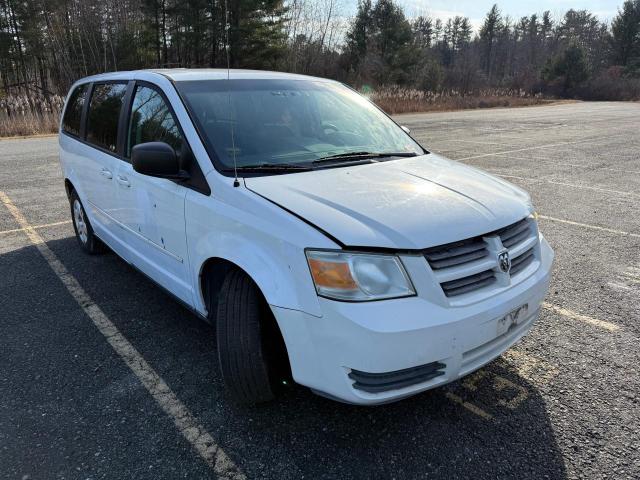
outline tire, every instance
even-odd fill
[[[288,364],[284,343],[268,306],[257,286],[245,273],[237,269],[230,269],[226,275],[219,294],[216,318],[216,332],[219,363],[223,380],[230,395],[237,403],[248,405],[266,402],[274,399],[279,386],[287,376]]]
[[[72,220],[76,238],[83,251],[91,255],[102,253],[106,251],[106,247],[96,236],[87,216],[84,208],[75,190],[72,190],[70,194],[70,204]]]

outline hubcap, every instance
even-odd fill
[[[88,237],[88,232],[83,210],[79,200],[75,199],[73,205],[73,209],[74,221],[76,228],[78,236],[83,244],[87,243]]]

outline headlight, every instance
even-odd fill
[[[311,273],[318,295],[338,300],[355,301],[367,301],[403,297],[415,295],[415,290],[399,258],[395,255],[373,254],[307,250],[306,254]]]

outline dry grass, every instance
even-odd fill
[[[545,104],[554,101],[540,96],[527,96],[499,90],[492,90],[484,92],[480,92],[476,95],[467,95],[463,96],[455,93],[439,94],[410,89],[388,88],[372,92],[369,96],[377,105],[390,114],[438,111],[448,111],[468,109],[503,107],[514,107]]]
[[[500,107],[510,107],[545,104],[553,101],[537,96],[525,96],[495,89],[480,92],[476,95],[464,96],[453,93],[439,94],[410,89],[386,88],[367,94],[371,99],[389,114],[437,111],[447,111],[469,109]],[[0,97],[0,137],[24,136],[53,133],[57,132],[60,113],[65,99],[58,96],[50,98],[48,102],[44,97],[28,99],[25,95]]]
[[[63,106],[64,98],[57,96],[52,97],[48,100],[43,97],[28,98],[25,96],[12,95],[10,96],[0,97],[0,137],[24,136],[53,133],[57,132],[59,120],[60,112]]]

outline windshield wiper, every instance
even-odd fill
[[[249,173],[267,171],[307,171],[311,170],[311,167],[302,165],[288,164],[284,164],[265,163],[261,164],[249,165],[238,166],[237,169],[238,172],[242,172]],[[235,168],[225,168],[224,170],[228,172],[233,172]]]
[[[309,164],[287,164],[267,163],[237,166],[237,171],[241,173],[280,172],[297,172],[313,170],[313,167],[322,164],[349,162],[355,162],[363,160],[368,160],[392,157],[413,157],[419,155],[414,152],[371,152],[363,151],[361,152],[350,152],[323,157],[313,161]],[[234,168],[225,168],[224,172],[234,172]]]
[[[419,155],[414,152],[374,152],[362,151],[360,152],[349,152],[323,157],[312,162],[312,165],[316,165],[325,163],[340,162],[350,162],[364,160],[393,157],[413,157]]]

